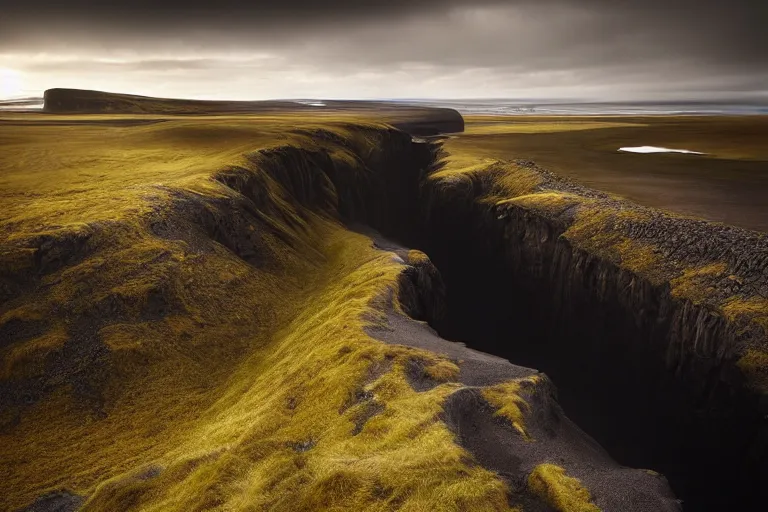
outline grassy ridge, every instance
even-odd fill
[[[50,113],[162,114],[217,114],[292,109],[301,110],[302,105],[289,101],[216,101],[157,98],[135,95],[76,89],[49,89],[44,92],[44,111]]]
[[[125,510],[255,509],[314,510],[324,508],[433,510],[445,507],[478,510],[509,510],[508,488],[496,474],[475,464],[440,418],[444,399],[459,388],[456,363],[431,353],[375,341],[365,328],[385,321],[376,301],[396,288],[404,264],[391,253],[373,249],[370,238],[346,230],[332,214],[337,190],[307,174],[282,175],[264,165],[263,152],[287,145],[311,152],[323,147],[337,170],[368,173],[364,158],[374,161],[389,128],[360,117],[352,127],[347,115],[323,122],[295,117],[171,119],[151,124],[127,125],[124,117],[105,117],[98,127],[75,118],[69,126],[28,125],[2,129],[2,244],[4,300],[0,309],[2,392],[0,494],[7,509],[21,507],[46,491],[67,488],[86,497],[85,510]],[[523,399],[514,383],[493,390],[493,402],[524,429]],[[442,383],[429,391],[415,392],[405,375],[415,361]]]

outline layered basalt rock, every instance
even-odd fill
[[[748,508],[763,499],[761,482],[767,479],[765,357],[766,343],[768,241],[762,233],[680,217],[636,205],[568,182],[528,162],[497,162],[466,172],[447,161],[445,168],[436,170],[422,185],[425,223],[421,248],[429,254],[443,274],[448,292],[446,320],[435,325],[445,338],[471,340],[472,346],[545,371],[558,385],[565,410],[624,464],[651,467],[668,474],[675,488],[695,510],[737,504]],[[458,310],[474,321],[457,320]]]

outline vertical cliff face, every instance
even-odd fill
[[[423,313],[436,305],[412,289],[427,285],[406,273],[409,304],[446,339],[461,341],[474,348],[544,372],[555,382],[564,411],[623,465],[654,469],[668,476],[674,488],[691,510],[749,506],[763,497],[761,483],[767,478],[764,409],[757,380],[742,365],[748,347],[762,347],[765,335],[753,317],[740,317],[728,309],[767,285],[761,271],[768,263],[763,236],[698,221],[672,218],[569,183],[527,163],[496,163],[466,172],[455,170],[436,145],[406,140],[398,131],[388,132],[366,165],[369,173],[349,173],[323,165],[338,195],[338,211],[347,221],[369,225],[407,246],[424,250],[439,271],[445,284],[444,310],[441,315]],[[707,300],[722,299],[724,308]]]
[[[444,338],[464,341],[470,346],[546,372],[558,387],[560,401],[569,417],[597,439],[622,465],[653,468],[667,475],[676,491],[693,510],[748,506],[765,497],[766,460],[764,404],[739,367],[746,343],[759,343],[764,335],[753,325],[739,322],[710,305],[678,296],[663,272],[648,272],[665,264],[655,261],[641,270],[627,268],[648,245],[640,245],[622,256],[627,265],[591,247],[573,231],[579,220],[575,203],[531,207],[530,198],[523,201],[498,200],[493,169],[484,173],[424,180],[421,185],[421,229],[413,243],[429,255],[445,279],[447,294],[446,315],[434,326]],[[656,230],[658,237],[676,237],[680,231],[693,231],[694,241],[707,233],[708,227],[694,221],[695,226],[678,225],[689,221],[669,219],[669,229]],[[733,234],[735,246],[750,247],[751,233]],[[760,245],[750,261],[753,266],[760,269],[766,253]],[[609,201],[596,192],[593,197],[604,208],[625,207]],[[557,193],[563,196],[590,191],[571,190],[557,182]],[[622,226],[606,223],[604,230],[622,230]],[[691,241],[678,240],[678,245],[696,247]],[[663,257],[663,239],[656,253]],[[732,248],[721,246],[720,255]]]

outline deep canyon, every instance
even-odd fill
[[[0,327],[3,457],[13,471],[0,480],[15,507],[38,498],[93,510],[229,504],[300,510],[453,502],[469,508],[542,510],[677,510],[662,473],[686,510],[752,509],[767,498],[766,301],[768,294],[768,240],[759,232],[678,216],[582,186],[525,160],[497,160],[456,148],[443,133],[461,133],[465,122],[455,111],[338,103],[327,107],[336,117],[317,120],[302,106],[262,104],[264,118],[234,116],[254,104],[205,105],[161,100],[81,91],[70,98],[62,89],[46,95],[49,113],[60,107],[89,114],[8,122],[20,131],[6,136],[20,152],[9,164],[54,155],[38,172],[51,174],[32,194],[21,165],[3,221]],[[76,135],[50,152],[49,134],[67,124]],[[79,166],[104,160],[113,164],[85,172]],[[228,116],[201,117],[207,107]]]

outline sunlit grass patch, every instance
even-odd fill
[[[553,464],[541,464],[535,468],[528,478],[528,485],[531,490],[559,512],[599,512],[600,510],[592,501],[589,491],[581,485],[578,479],[568,476],[563,468]]]
[[[525,384],[535,386],[538,381],[538,377],[532,377],[530,378],[517,380],[504,383],[482,390],[483,397],[492,405],[497,409],[495,414],[506,418],[524,439],[531,440],[531,437],[525,425],[525,415],[530,412],[530,406],[523,395],[525,388]]]
[[[45,374],[50,368],[28,364],[26,360],[70,350],[56,386],[24,408],[0,449],[0,456],[14,472],[0,482],[0,492],[13,507],[22,507],[47,490],[65,487],[88,498],[85,510],[188,510],[196,508],[311,510],[325,508],[430,510],[448,505],[476,510],[507,510],[507,487],[495,474],[473,464],[440,418],[445,397],[457,389],[458,365],[438,355],[375,341],[365,328],[386,321],[379,298],[395,292],[403,266],[389,254],[372,248],[371,239],[345,229],[331,213],[306,208],[291,194],[321,194],[332,203],[336,191],[310,189],[312,168],[293,182],[258,151],[291,146],[306,152],[326,150],[339,171],[367,173],[360,156],[376,151],[390,127],[343,115],[322,121],[280,116],[259,120],[224,118],[176,119],[136,126],[72,126],[70,137],[57,141],[53,127],[27,127],[0,161],[9,163],[0,227],[16,246],[5,258],[21,269],[42,266],[40,291],[33,297],[20,294],[15,313],[5,312],[5,321],[38,322],[50,317],[67,321],[41,325],[43,335],[15,340],[3,371],[6,378],[26,377],[18,368]],[[414,392],[405,375],[412,360],[422,360],[426,374],[439,384],[427,392]],[[4,426],[17,419],[2,416]]]

